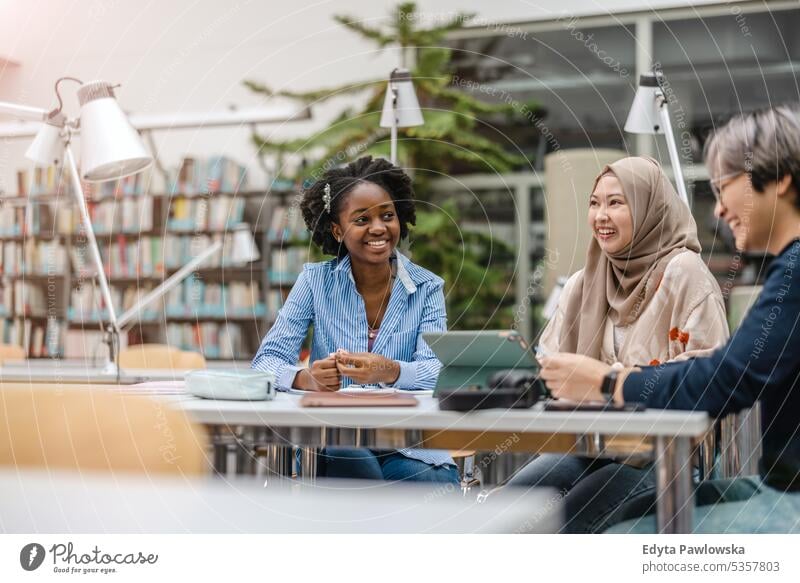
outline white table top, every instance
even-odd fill
[[[705,412],[650,410],[638,412],[544,412],[540,404],[530,409],[500,410],[485,410],[466,413],[438,410],[438,400],[430,396],[420,396],[418,407],[305,408],[300,406],[300,396],[279,393],[274,401],[230,401],[208,400],[191,397],[169,397],[177,408],[184,410],[196,422],[208,424],[284,427],[328,427],[441,430],[623,434],[696,437],[702,435],[710,426],[711,421]]]
[[[0,532],[7,533],[417,533],[471,533],[556,532],[562,517],[557,491],[545,489],[522,493],[510,492],[492,496],[483,504],[462,496],[458,487],[441,484],[408,486],[382,482],[318,481],[314,486],[273,482],[265,488],[253,480],[191,479],[144,476],[106,475],[7,469],[0,472]]]
[[[110,374],[88,364],[69,361],[49,360],[40,360],[18,361],[11,365],[7,364],[0,366],[0,380],[10,382],[57,383],[84,384],[114,384],[117,379],[116,374]],[[123,369],[120,376],[123,383],[130,384],[151,381],[164,381],[183,380],[188,369]]]

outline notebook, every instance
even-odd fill
[[[411,389],[402,389],[391,387],[380,387],[372,385],[357,385],[353,384],[336,391],[341,394],[362,394],[383,395],[399,393],[402,394],[408,394],[418,396],[429,396],[433,394],[433,390]],[[307,395],[316,391],[310,391],[292,388],[285,391],[291,394]]]
[[[340,391],[334,392],[309,392],[301,398],[300,403],[302,407],[412,407],[418,405],[418,400],[413,395],[396,393],[390,394],[355,393],[344,393]]]

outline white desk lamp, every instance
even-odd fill
[[[626,132],[637,134],[664,134],[666,141],[675,182],[679,196],[689,206],[689,201],[686,189],[676,143],[669,115],[668,101],[662,86],[663,74],[659,71],[653,73],[641,75],[638,88],[624,128]]]
[[[102,297],[108,311],[107,342],[109,346],[109,360],[103,372],[120,378],[119,357],[119,337],[124,326],[135,318],[141,310],[174,287],[222,246],[218,241],[141,299],[129,310],[117,318],[96,238],[93,229],[76,163],[71,148],[73,133],[81,128],[82,178],[87,181],[98,182],[120,179],[144,170],[154,161],[146,150],[137,131],[130,123],[115,98],[112,86],[106,82],[96,81],[85,84],[76,79],[65,77],[57,81],[55,86],[60,106],[52,111],[9,103],[0,102],[0,112],[44,121],[25,156],[41,166],[48,166],[59,162],[63,152],[71,177],[74,195],[88,242],[88,246],[99,283]],[[64,79],[82,83],[78,93],[81,109],[80,118],[72,119],[64,116],[58,86]]]
[[[384,101],[380,122],[380,127],[391,128],[390,143],[391,152],[390,157],[392,164],[397,164],[397,128],[402,127],[410,127],[424,125],[424,120],[414,88],[410,73],[407,69],[396,68],[391,73]]]

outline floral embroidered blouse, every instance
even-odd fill
[[[652,365],[707,355],[727,341],[729,334],[722,294],[718,285],[699,254],[687,251],[674,257],[669,263],[660,282],[652,282],[658,287],[651,300],[634,323],[617,329],[617,338],[621,340],[618,351],[615,347],[615,327],[611,319],[606,318],[600,360],[612,365],[619,363],[623,366]],[[542,333],[540,343],[547,352],[558,352],[560,331],[564,320],[564,308],[579,276],[580,270],[568,280],[562,293],[557,311]]]

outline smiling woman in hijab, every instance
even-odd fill
[[[721,291],[702,259],[694,219],[654,159],[629,156],[605,167],[597,178],[588,202],[588,222],[593,235],[587,254],[585,268],[575,273],[566,284],[555,315],[543,332],[539,343],[546,353],[567,352],[589,356],[616,367],[653,365],[705,355],[726,341],[728,332]],[[644,514],[654,499],[655,483],[649,468],[642,469],[608,460],[565,455],[548,454],[537,457],[510,480],[509,486],[551,486],[565,494],[566,520],[564,532],[599,532],[625,517],[615,517],[615,512],[624,502],[629,510],[639,500]],[[613,445],[627,449],[636,444],[618,438]]]

